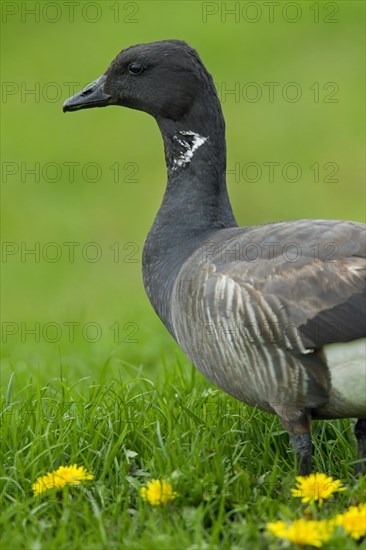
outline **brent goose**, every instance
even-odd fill
[[[365,224],[348,221],[326,220],[303,220],[244,227],[237,227],[228,196],[225,176],[226,164],[225,123],[213,81],[195,50],[181,40],[165,40],[130,47],[121,51],[102,76],[65,102],[64,112],[111,105],[119,105],[147,112],[156,119],[163,137],[167,170],[167,186],[162,203],[144,245],[142,266],[145,289],[155,311],[187,356],[209,380],[239,400],[279,416],[295,447],[302,475],[311,472],[311,419],[358,418],[355,429],[358,445],[357,472],[361,472],[366,459],[365,274]]]

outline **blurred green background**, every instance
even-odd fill
[[[72,381],[81,376],[122,373],[128,364],[143,365],[147,374],[181,354],[177,346],[155,315],[145,295],[141,275],[141,255],[143,243],[161,201],[166,181],[162,141],[155,121],[144,113],[113,107],[63,115],[62,104],[67,97],[100,75],[119,51],[129,45],[170,38],[183,39],[197,49],[218,87],[227,124],[228,186],[238,224],[245,225],[300,218],[364,219],[364,5],[363,1],[274,3],[272,16],[267,2],[228,2],[169,1],[113,2],[75,2],[73,15],[65,2],[2,2],[2,213],[3,235],[2,278],[2,385],[6,384],[11,370],[20,375],[35,375],[45,382],[62,373]],[[268,176],[268,162],[276,163],[273,182]],[[70,246],[75,246],[74,261],[70,261]],[[26,249],[34,248],[35,254],[25,254]],[[37,174],[26,173],[33,167]],[[271,81],[274,96],[269,95]],[[74,166],[74,178],[68,173]]]

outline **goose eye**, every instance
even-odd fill
[[[141,65],[137,63],[131,63],[128,68],[129,72],[134,75],[137,75],[141,73],[143,69]]]

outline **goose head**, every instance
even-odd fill
[[[208,84],[212,85],[212,79],[203,66],[196,51],[183,41],[175,40],[166,40],[157,42],[132,46],[121,51],[112,62],[104,74],[73,96],[66,100],[63,107],[64,112],[111,105],[117,105],[139,110],[146,112],[157,119],[170,119],[174,121],[180,120],[187,115],[197,101],[201,101],[208,89]]]

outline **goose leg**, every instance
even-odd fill
[[[312,453],[311,426],[311,416],[309,412],[305,410],[300,411],[298,410],[293,414],[279,415],[281,422],[290,435],[290,439],[296,453],[300,476],[310,475],[312,467],[311,465]]]
[[[366,419],[358,419],[357,423],[356,423],[354,432],[357,440],[358,448],[358,456],[357,454],[358,459],[364,461],[356,463],[355,471],[356,475],[361,475],[366,468]]]
[[[300,475],[305,476],[311,473],[312,466],[311,462],[312,458],[312,445],[311,436],[310,432],[303,434],[290,434],[290,438],[296,452]]]

